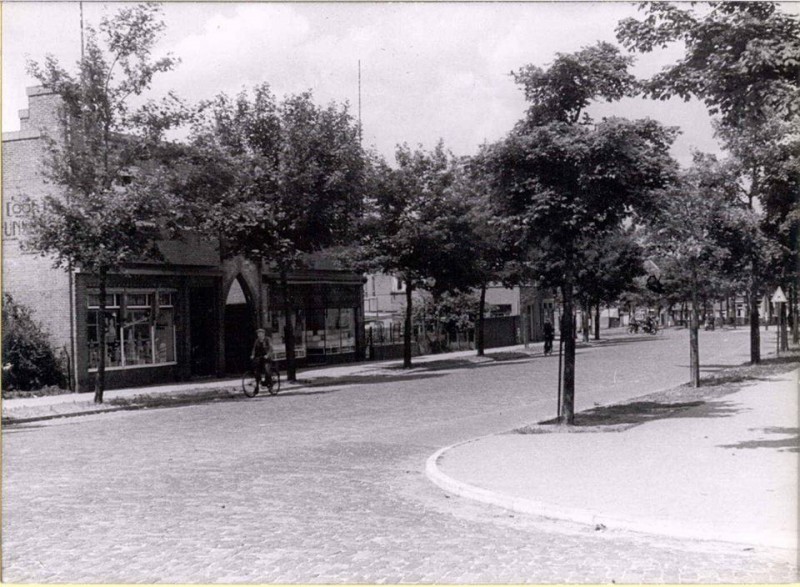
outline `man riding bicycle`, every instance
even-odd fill
[[[256,330],[257,337],[254,343],[250,358],[257,382],[261,383],[263,374],[263,384],[269,386],[272,384],[272,374],[273,349],[270,339],[266,337],[266,331],[263,327]]]

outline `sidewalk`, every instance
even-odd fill
[[[158,405],[188,404],[240,397],[244,399],[240,377],[154,386],[108,390],[104,391],[104,404],[93,404],[94,393],[71,393],[38,397],[2,399],[2,420],[4,424],[28,422],[57,418],[143,408]],[[320,367],[302,368],[298,373],[298,382],[290,383],[283,379],[280,393],[303,391],[324,384],[346,384],[350,378],[389,375],[413,375],[416,371],[414,367],[434,362],[446,365],[453,363],[454,369],[460,362],[487,361],[492,359],[475,356],[475,350],[469,350],[414,357],[412,369],[401,372],[402,360],[392,360],[377,362],[366,362]],[[487,354],[515,352],[541,353],[541,343],[532,343],[526,352],[524,345],[487,349]]]
[[[589,524],[599,529],[624,529],[681,538],[724,541],[797,550],[798,537],[798,370],[754,382],[745,382],[738,391],[704,401],[682,403],[679,410],[630,426],[588,426],[580,433],[566,433],[556,426],[529,427],[528,433],[513,432],[484,437],[441,450],[428,459],[427,472],[432,481],[452,493],[531,514]],[[640,406],[655,407],[654,413],[666,406],[641,402]]]

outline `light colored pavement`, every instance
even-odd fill
[[[731,395],[679,409],[674,415],[621,430],[595,427],[585,433],[547,432],[522,434],[510,433],[480,438],[438,452],[428,461],[428,475],[434,482],[458,494],[522,512],[585,523],[672,536],[737,542],[753,546],[768,546],[797,550],[798,536],[798,371],[748,385]]]
[[[425,459],[442,447],[537,422],[554,415],[557,358],[539,356],[540,344],[532,355],[494,351],[485,359],[438,357],[407,372],[387,366],[376,374],[323,376],[273,397],[246,398],[240,393],[226,400],[179,407],[52,419],[3,427],[2,571],[6,583],[554,583],[779,583],[797,581],[797,561],[772,548],[662,537],[613,529],[597,532],[594,527],[520,514],[460,497],[431,483],[425,475]],[[687,332],[675,330],[653,338],[610,333],[608,342],[578,349],[578,410],[624,401],[686,381]],[[701,351],[710,371],[747,361],[746,332],[701,333]]]

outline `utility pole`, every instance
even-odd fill
[[[83,1],[79,2],[80,16],[80,29],[81,51],[81,59],[83,62],[85,49],[84,36],[84,24],[83,5]]]
[[[361,111],[361,61],[359,58],[358,63],[358,109],[359,139],[360,145],[364,146],[363,145]]]

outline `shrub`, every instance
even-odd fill
[[[3,367],[2,390],[37,390],[45,386],[63,386],[65,382],[64,372],[50,343],[48,335],[40,324],[34,320],[31,309],[14,301],[10,294],[4,293],[2,307],[2,357]]]

